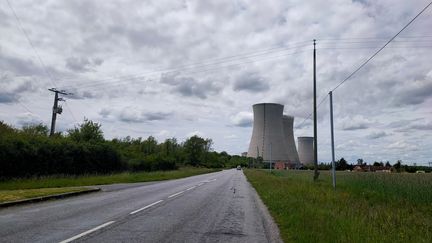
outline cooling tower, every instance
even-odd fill
[[[309,165],[314,163],[314,138],[312,137],[298,137],[298,154],[300,162],[305,165]]]
[[[288,159],[292,162],[299,163],[299,157],[297,151],[294,137],[293,130],[294,117],[290,116],[284,115],[282,119],[284,136],[286,144],[286,148],[288,155]]]
[[[252,136],[248,151],[248,157],[255,157],[261,156],[264,161],[269,161],[271,157],[272,161],[288,161],[289,157],[287,151],[287,147],[283,131],[282,119],[283,113],[283,105],[272,103],[261,103],[253,105],[253,110],[254,116]],[[271,145],[271,156],[270,154],[270,143]]]

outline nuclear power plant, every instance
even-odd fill
[[[294,117],[292,116],[283,115],[284,105],[273,103],[260,103],[253,105],[253,129],[248,151],[247,156],[255,158],[262,157],[264,162],[282,162],[294,164],[299,164],[302,160],[297,152],[293,129]],[[302,155],[309,153],[309,156],[313,156],[313,150],[308,151],[306,147],[302,147]]]
[[[314,149],[314,138],[312,137],[298,137],[298,154],[300,162],[305,165],[310,165],[314,163],[314,157],[313,153]]]
[[[289,160],[293,162],[299,162],[299,158],[296,147],[293,131],[294,118],[295,117],[291,116],[284,115],[282,119],[284,136],[285,138],[287,153],[288,151]]]

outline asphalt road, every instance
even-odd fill
[[[0,209],[0,242],[69,242],[73,241],[82,242],[274,242],[280,241],[276,228],[263,207],[255,192],[246,179],[242,171],[232,170],[218,172],[175,180],[153,183],[140,183],[111,185],[102,187],[102,192],[70,198]]]

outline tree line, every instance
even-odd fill
[[[379,167],[392,168],[396,172],[405,172],[414,173],[418,171],[432,172],[432,167],[424,166],[411,165],[403,164],[402,160],[397,160],[393,165],[388,161],[385,162],[381,161],[380,162],[376,161],[370,164],[375,167]],[[354,164],[349,162],[342,157],[340,160],[335,161],[335,169],[340,171],[353,170],[356,166],[361,165],[359,166],[364,166],[368,165],[362,158],[356,160],[358,161]],[[318,163],[318,170],[330,170],[332,167],[331,163]],[[303,169],[314,169],[313,165],[306,165]]]
[[[169,138],[162,142],[158,142],[154,137],[150,136],[146,139],[126,137],[109,140],[105,139],[99,123],[87,120],[65,133],[58,133],[50,137],[48,127],[43,124],[28,125],[18,129],[0,121],[0,179],[19,177],[30,177],[62,174],[67,175],[75,175],[119,172],[124,171],[140,171],[173,170],[183,166],[218,168],[234,167],[238,165],[247,166],[247,158],[222,152],[215,152],[212,148],[213,143],[211,139],[202,138],[198,136],[193,136],[180,143],[176,138]]]

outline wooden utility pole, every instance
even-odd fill
[[[54,99],[54,103],[52,113],[52,119],[50,132],[50,136],[53,136],[55,132],[55,126],[57,115],[57,114],[61,114],[63,110],[61,106],[58,105],[58,101],[65,101],[62,97],[59,98],[59,94],[65,95],[69,95],[70,94],[65,92],[67,91],[62,90],[58,90],[54,88],[53,88],[48,89],[48,90],[55,93]]]

